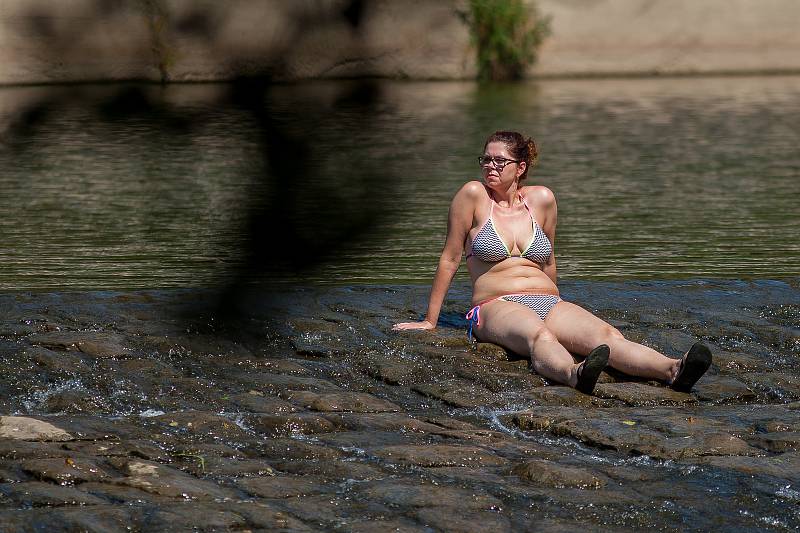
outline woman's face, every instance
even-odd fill
[[[483,179],[487,186],[503,188],[518,180],[523,173],[526,167],[526,162],[516,162],[505,144],[501,142],[489,142],[484,152],[484,160],[481,165]]]

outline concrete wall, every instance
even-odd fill
[[[145,78],[150,80],[195,81],[228,79],[239,75],[268,74],[279,79],[366,76],[435,79],[470,78],[476,73],[464,16],[467,0],[365,0],[359,24],[351,24],[354,14],[346,12],[348,0],[55,0],[0,0],[0,84]],[[570,75],[717,72],[800,71],[800,0],[537,0],[541,12],[552,17],[553,34],[541,49],[540,61],[529,74],[551,76]]]
[[[452,79],[475,75],[467,28],[457,13],[465,4],[460,0],[366,0],[357,25],[348,20],[348,0],[97,0],[0,0],[0,84],[143,78],[154,80],[195,81],[226,79],[240,75],[267,74],[280,79],[369,76]]]
[[[542,47],[539,64],[531,71],[535,74],[556,75],[732,72],[800,71],[800,1],[794,0],[537,0],[540,10],[552,17],[553,36]]]

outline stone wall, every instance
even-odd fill
[[[551,15],[553,35],[542,47],[539,63],[531,72],[540,75],[575,75],[667,73],[800,72],[800,3],[796,0],[536,0],[541,12]]]
[[[347,10],[348,0],[156,0],[5,0],[0,5],[0,83],[26,83],[143,78],[152,80],[201,81],[228,79],[242,75],[267,75],[280,79],[368,76],[447,79],[470,77],[475,73],[467,28],[459,15],[464,3],[456,0],[367,0],[360,14]]]
[[[467,27],[463,21],[467,0],[365,0],[360,13],[348,8],[349,0],[49,0],[2,0],[0,7],[0,84],[139,79],[178,81],[224,80],[243,75],[265,74],[278,79],[329,78],[367,76],[424,79],[471,78],[476,72]],[[546,76],[611,74],[800,71],[800,3],[796,0],[536,0],[541,12],[551,17],[553,33],[541,51],[539,63],[529,74]]]

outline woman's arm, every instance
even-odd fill
[[[543,266],[543,272],[550,277],[554,284],[557,284],[557,270],[555,248],[555,241],[557,221],[557,205],[555,197],[553,193],[549,188],[542,186],[537,186],[530,189],[534,189],[530,195],[530,199],[535,208],[535,212],[540,214],[542,220],[541,227],[545,234],[549,239],[552,246],[552,253],[548,261]]]
[[[395,324],[393,330],[419,329],[432,329],[436,327],[443,302],[453,278],[459,267],[466,237],[472,225],[475,201],[480,184],[476,182],[470,182],[463,186],[455,196],[451,204],[448,217],[447,237],[433,280],[426,317],[422,322],[408,322]]]

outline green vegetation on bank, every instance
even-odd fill
[[[521,0],[469,0],[470,9],[465,18],[469,25],[473,44],[476,48],[479,78],[483,80],[502,80],[522,78],[527,67],[535,63],[540,45],[550,33],[550,17],[544,17],[540,15],[534,3]]]

